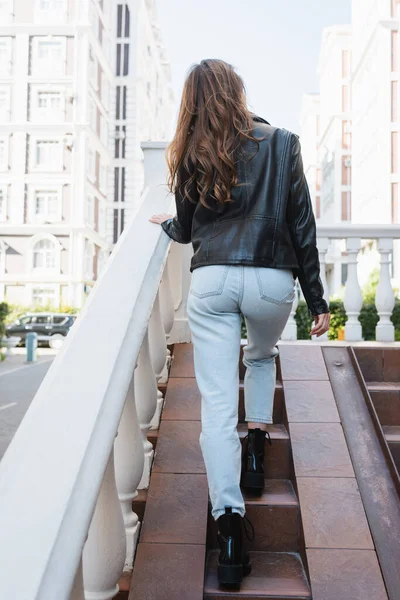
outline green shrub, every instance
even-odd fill
[[[5,324],[7,316],[9,312],[9,306],[5,302],[1,302],[3,303],[0,303],[0,341],[5,335]]]

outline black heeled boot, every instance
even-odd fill
[[[258,428],[249,430],[244,442],[241,483],[242,487],[250,491],[261,493],[264,488],[264,458],[265,438],[271,446],[270,434]]]
[[[218,540],[221,550],[218,562],[218,580],[221,585],[235,586],[240,585],[243,578],[251,572],[251,568],[250,557],[245,548],[244,542],[243,529],[245,530],[248,539],[254,539],[254,529],[249,520],[238,513],[233,513],[231,506],[225,506],[225,513],[217,519],[218,533]],[[250,525],[252,530],[252,538],[248,536],[248,533],[245,527],[244,520],[245,518]]]

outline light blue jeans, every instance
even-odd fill
[[[213,516],[216,520],[224,511],[224,506],[231,506],[233,511],[244,515],[245,507],[240,488],[241,464],[241,445],[237,431],[239,391],[239,359],[241,335],[241,313],[245,318],[247,329],[247,344],[244,349],[243,361],[247,368],[244,383],[246,422],[272,423],[273,404],[276,376],[275,359],[278,353],[276,344],[281,335],[290,313],[294,296],[294,278],[291,270],[237,265],[207,265],[193,270],[187,308],[194,349],[194,363],[197,382],[202,398],[200,443],[206,468]]]

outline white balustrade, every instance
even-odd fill
[[[171,262],[168,260],[165,267],[159,290],[160,296],[161,319],[162,321],[166,338],[166,343],[168,343],[174,322],[174,314],[175,316],[173,299],[171,289],[171,283],[169,274],[170,270],[169,263]],[[168,378],[168,374],[171,361],[171,352],[167,347],[167,355],[164,367],[161,375],[160,382],[166,382]]]
[[[317,229],[321,268],[321,279],[327,292],[325,269],[326,265],[327,243],[332,240],[345,240],[347,257],[348,272],[344,295],[344,306],[348,319],[345,326],[345,341],[357,341],[362,340],[362,329],[358,318],[362,307],[362,294],[357,271],[358,257],[361,247],[361,240],[378,240],[378,248],[381,258],[380,277],[375,300],[379,320],[376,330],[376,341],[387,342],[394,340],[394,326],[390,319],[395,302],[395,298],[390,275],[390,258],[393,247],[393,239],[400,239],[400,224],[386,225],[368,225],[345,223],[334,225],[319,224]]]
[[[85,600],[111,600],[118,593],[119,589],[117,584],[124,566],[126,554],[126,541],[124,523],[115,481],[114,462],[114,454],[112,450],[105,472],[93,517],[90,525],[88,537],[84,549],[82,558],[83,570],[83,578],[85,593]]]
[[[144,451],[144,465],[142,477],[139,485],[139,489],[146,489],[149,485],[151,467],[154,451],[151,442],[147,439],[147,435],[150,428],[152,419],[157,407],[157,384],[151,360],[149,346],[149,334],[147,332],[142,345],[135,374],[135,396],[137,413],[141,432]]]
[[[380,253],[380,276],[376,292],[375,303],[380,318],[376,328],[376,341],[390,342],[394,341],[394,326],[390,319],[395,303],[395,298],[391,283],[390,272],[390,255],[393,249],[393,243],[392,239],[380,238],[378,242],[378,249]]]
[[[319,256],[320,264],[320,276],[321,282],[323,286],[324,292],[324,298],[329,307],[329,294],[328,285],[326,277],[326,257],[329,247],[329,239],[325,237],[321,237],[318,241]],[[328,332],[318,337],[313,335],[311,339],[321,341],[328,340]]]
[[[152,172],[151,188],[146,188],[141,206],[119,240],[83,310],[50,368],[0,464],[0,527],[2,547],[6,548],[1,558],[0,598],[20,598],[26,600],[83,600],[83,586],[86,600],[111,600],[117,590],[117,583],[124,567],[130,568],[138,523],[131,507],[140,473],[144,450],[142,442],[156,407],[157,391],[152,359],[159,376],[165,363],[166,343],[157,296],[171,242],[159,226],[149,223],[150,214],[169,212],[171,200],[162,184],[165,180],[164,145],[150,145],[145,152],[157,156],[158,166]],[[154,335],[154,356],[150,357],[146,333],[152,313],[156,315],[158,333]],[[109,317],[110,306],[117,307],[113,315],[112,335],[107,335],[99,325]],[[113,461],[114,442],[117,465],[115,475]],[[132,384],[132,369],[138,364]],[[125,547],[129,539],[128,555]],[[21,578],[21,564],[25,574]]]
[[[136,409],[133,377],[130,384],[116,439],[114,444],[115,460],[116,481],[119,499],[120,500],[126,535],[126,555],[124,567],[124,571],[130,571],[133,566],[133,559],[139,534],[140,526],[138,516],[132,509],[132,502],[138,494],[138,488],[142,477],[144,466],[144,449],[141,431]]]

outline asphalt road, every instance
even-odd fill
[[[49,356],[32,365],[20,364],[13,364],[7,365],[8,361],[3,362],[0,372],[0,461],[3,456],[14,435],[51,364],[54,356]]]

